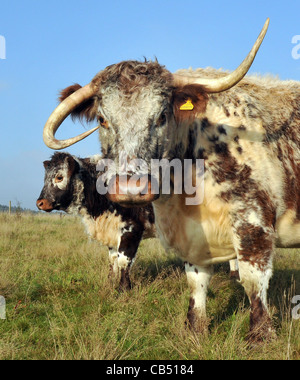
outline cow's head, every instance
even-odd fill
[[[56,152],[52,157],[50,161],[44,161],[45,175],[44,182],[44,186],[36,203],[37,207],[41,210],[48,212],[55,210],[61,210],[66,211],[74,199],[74,187],[73,178],[75,174],[79,172],[79,164],[72,156],[66,153],[60,153]]]
[[[113,181],[111,186],[112,190],[108,196],[113,201],[126,205],[141,205],[155,200],[158,195],[153,193],[153,184],[149,180],[149,170],[153,159],[172,159],[176,157],[182,160],[181,151],[183,146],[188,144],[188,127],[195,117],[204,117],[209,94],[225,91],[236,85],[247,73],[253,61],[267,30],[269,21],[268,19],[262,31],[248,56],[234,72],[214,79],[202,78],[172,74],[157,62],[148,62],[126,61],[108,67],[95,76],[91,83],[83,87],[76,85],[71,86],[61,92],[61,102],[49,118],[44,129],[44,140],[47,146],[53,149],[61,149],[71,145],[84,138],[99,128],[103,157],[114,161],[116,170],[107,176],[107,182]],[[91,121],[98,120],[99,126],[74,138],[66,140],[56,140],[54,136],[57,129],[68,115]],[[139,175],[139,181],[129,181],[135,173]],[[133,165],[138,160],[143,162]]]

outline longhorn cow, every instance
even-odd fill
[[[145,164],[140,171],[128,170],[125,177],[117,165],[115,175],[109,174],[106,179],[113,190],[106,196],[113,201],[125,205],[142,205],[153,202],[157,230],[164,245],[175,249],[184,261],[191,294],[188,316],[189,325],[198,332],[206,328],[206,295],[214,264],[238,258],[240,280],[250,300],[250,340],[259,340],[273,337],[275,333],[268,309],[267,291],[272,272],[272,263],[276,244],[282,247],[300,247],[300,83],[295,81],[282,81],[269,77],[249,76],[245,77],[265,36],[269,21],[268,19],[248,56],[236,70],[230,73],[211,69],[181,70],[173,74],[157,62],[126,61],[108,67],[96,75],[89,85],[83,86],[75,85],[63,90],[61,97],[62,101],[49,118],[44,128],[44,141],[50,148],[61,149],[78,141],[99,128],[97,127],[75,138],[60,141],[55,138],[55,132],[68,115],[85,119],[89,121],[98,120],[103,157],[117,162],[125,151],[128,160],[142,159]],[[204,193],[199,201],[191,205],[186,201],[192,196],[186,192],[165,194],[161,190],[161,178],[156,185],[148,173],[153,160],[184,160],[192,160],[192,179],[204,180]],[[131,183],[131,176],[138,173],[140,180],[139,192]],[[204,171],[199,174],[196,169],[198,159],[204,160]],[[161,191],[152,191],[154,187]]]

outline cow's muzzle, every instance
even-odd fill
[[[108,191],[106,195],[109,200],[115,203],[117,203],[124,207],[143,206],[147,204],[156,200],[159,196],[158,188],[158,184],[156,180],[152,177],[147,175],[142,176],[135,180],[134,176],[123,175],[121,176],[118,175],[113,177],[110,181],[108,185]]]
[[[46,199],[38,199],[36,203],[37,206],[39,210],[45,211],[47,212],[51,212],[54,208],[52,203]]]

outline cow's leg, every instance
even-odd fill
[[[213,273],[213,266],[205,267],[201,267],[187,263],[185,263],[185,268],[188,282],[191,292],[190,300],[189,305],[189,309],[187,315],[188,324],[191,329],[198,333],[203,333],[207,331],[208,326],[208,322],[206,314],[206,301],[208,286]]]
[[[235,279],[240,280],[239,275],[238,260],[234,259],[235,260],[231,260],[229,261],[230,269],[230,277],[231,279]]]
[[[251,310],[250,311],[250,332],[248,337],[250,341],[261,341],[275,337],[275,332],[273,328],[271,318],[269,314],[267,302],[267,292],[272,272],[272,268],[261,268],[253,263],[242,261],[239,261],[240,281],[244,288],[249,298]]]
[[[236,239],[240,281],[244,288],[250,302],[250,326],[249,341],[260,341],[271,338],[275,336],[275,332],[272,326],[271,318],[269,314],[267,302],[267,292],[270,279],[272,275],[272,262],[274,246],[274,229],[257,225],[252,225],[248,223],[242,223],[237,230],[237,239]]]
[[[120,276],[119,290],[121,291],[128,290],[132,288],[130,277],[130,270],[134,262],[139,245],[142,238],[143,230],[140,228],[131,228],[131,231],[127,231],[122,235],[119,248],[118,253],[117,263]]]

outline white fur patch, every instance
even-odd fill
[[[133,264],[131,262],[131,261],[124,253],[120,252],[118,256],[118,267],[120,270],[123,269],[127,269],[129,265]]]
[[[230,271],[233,272],[238,271],[239,267],[238,269],[238,260],[231,260],[229,261],[230,267]]]
[[[118,251],[111,249],[109,249],[109,261],[112,267],[113,271],[114,274],[118,276],[119,275],[118,264]]]
[[[213,272],[212,267],[200,267],[196,265],[192,265],[188,263],[185,264],[185,269],[187,277],[187,280],[191,290],[191,296],[195,302],[194,308],[198,310],[199,316],[206,317],[206,305],[207,291]]]
[[[88,214],[83,208],[80,212],[82,217],[82,220],[86,228],[86,231],[91,238],[96,240],[102,245],[111,247],[117,250],[120,244],[122,233],[122,229],[126,226],[120,215],[116,216],[116,211],[113,213],[107,211],[95,219]]]
[[[272,259],[270,259],[267,267],[265,270],[261,270],[257,265],[243,260],[239,260],[239,267],[240,283],[244,286],[245,291],[249,298],[253,295],[257,295],[261,300],[267,311],[268,308],[267,301],[267,292],[269,285],[269,281],[272,276]]]

